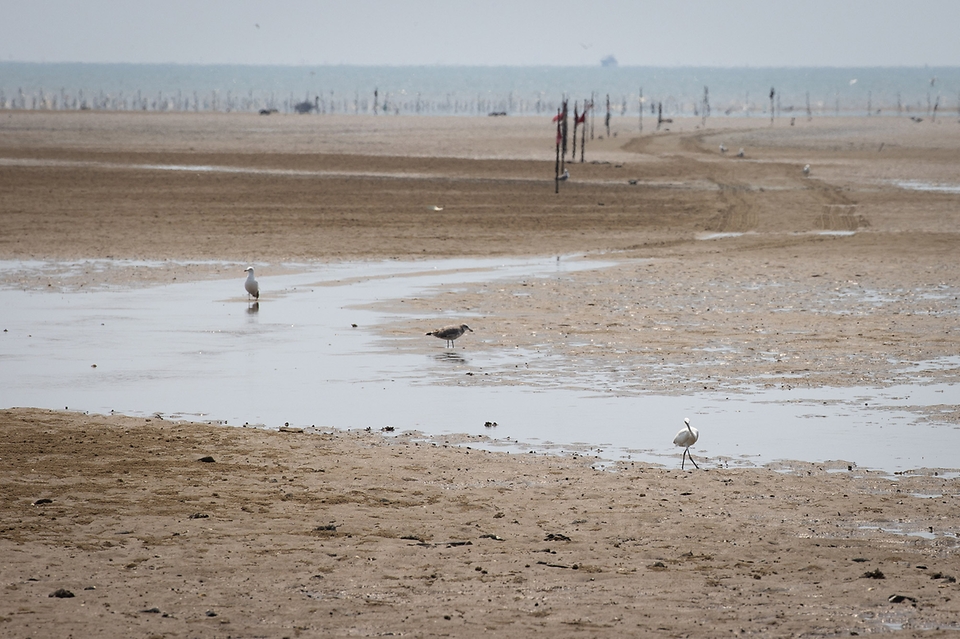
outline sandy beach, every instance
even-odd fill
[[[919,122],[893,117],[782,119],[677,120],[659,132],[617,119],[611,137],[593,139],[556,195],[551,124],[530,118],[447,118],[209,114],[2,112],[0,116],[0,260],[16,265],[0,271],[0,287],[67,294],[89,287],[150,287],[173,280],[242,279],[232,264],[257,262],[260,276],[326,262],[468,256],[584,256],[617,264],[544,281],[468,286],[403,303],[410,312],[457,311],[481,317],[471,349],[525,348],[551,353],[570,370],[628,370],[636,392],[683,394],[694,390],[950,383],[960,381],[960,179],[960,126],[954,117]],[[428,442],[407,434],[301,429],[286,432],[22,407],[15,396],[0,401],[0,636],[18,637],[575,636],[846,636],[897,631],[908,636],[951,636],[960,628],[959,483],[956,468],[921,469],[898,475],[836,464],[794,463],[789,470],[700,468],[658,467],[624,461],[600,472],[588,457],[487,452],[483,435]],[[942,404],[916,410],[945,429],[960,427],[960,401],[946,396]],[[424,333],[412,317],[376,327],[384,338]],[[18,374],[0,356],[0,377]],[[663,424],[665,442],[683,424]],[[509,383],[532,383],[518,372]]]

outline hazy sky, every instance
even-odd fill
[[[0,0],[0,61],[46,61],[178,63],[416,65],[598,65],[601,58],[612,53],[622,66],[960,66],[960,0],[513,0],[324,0],[311,2],[306,0]]]

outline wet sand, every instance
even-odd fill
[[[622,121],[615,137],[588,142],[586,163],[569,166],[572,177],[555,196],[550,126],[530,119],[288,117],[73,113],[1,113],[0,124],[0,260],[53,260],[48,269],[3,271],[1,285],[58,291],[237,275],[224,262],[257,262],[259,276],[297,263],[432,256],[593,255],[621,262],[612,269],[494,287],[476,286],[410,301],[410,309],[480,314],[474,348],[524,347],[554,352],[587,371],[620,366],[646,391],[680,393],[702,386],[741,388],[765,384],[831,386],[958,380],[959,193],[897,187],[895,181],[957,185],[960,127],[953,119],[919,123],[897,118],[779,122],[732,120],[676,122],[668,132],[638,134]],[[944,636],[958,616],[958,479],[932,470],[895,476],[830,466],[796,466],[793,471],[655,468],[628,464],[608,473],[592,470],[589,459],[482,452],[466,438],[438,445],[375,433],[283,433],[18,408],[0,412],[2,599],[0,633],[5,636],[276,636],[403,635],[714,636],[724,633],[828,636],[903,628],[913,635]],[[928,414],[948,429],[960,421],[955,397]],[[410,334],[413,321],[380,327],[385,336]],[[88,268],[83,260],[158,260]],[[681,424],[664,424],[667,441]],[[48,597],[62,587],[75,597]]]
[[[631,636],[712,636],[747,633],[780,636],[826,636],[875,633],[902,624],[912,635],[929,628],[955,628],[960,610],[956,529],[960,493],[957,480],[931,476],[892,477],[820,467],[783,475],[769,470],[660,469],[622,463],[614,472],[590,469],[592,459],[483,452],[467,441],[456,447],[370,433],[292,433],[23,409],[0,412],[3,434],[3,599],[0,630],[4,636],[492,636]],[[50,597],[61,588],[74,594],[71,598]],[[894,604],[892,594],[911,598]]]

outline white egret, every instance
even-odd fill
[[[243,271],[249,273],[244,284],[245,289],[248,295],[258,300],[259,298],[259,285],[255,277],[253,267],[248,267]]]
[[[446,326],[431,332],[426,333],[426,335],[444,339],[446,343],[445,345],[452,347],[454,346],[454,341],[461,336],[467,331],[474,332],[465,324],[457,325]]]
[[[681,470],[684,466],[685,460],[688,456],[696,468],[699,468],[689,452],[689,447],[696,443],[699,437],[699,431],[691,427],[689,418],[685,418],[684,422],[687,427],[679,431],[673,441],[674,445],[685,447],[684,453],[682,459]]]

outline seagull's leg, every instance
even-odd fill
[[[687,453],[691,461],[698,470],[699,467],[693,459],[691,454],[689,454],[689,450],[687,448]]]

